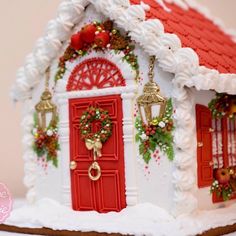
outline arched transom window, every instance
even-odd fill
[[[73,70],[69,78],[67,86],[67,91],[84,90],[100,89],[104,88],[121,86],[125,86],[125,81],[119,69],[115,64],[108,60],[104,58],[92,58],[84,61],[76,66]]]

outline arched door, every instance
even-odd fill
[[[73,209],[82,211],[95,210],[99,212],[119,211],[126,207],[125,194],[124,154],[123,134],[122,123],[123,116],[122,101],[119,94],[106,96],[69,99],[69,106],[70,134],[70,160],[76,162],[76,168],[71,171],[71,181],[72,201]],[[85,145],[84,141],[81,140],[79,128],[79,121],[82,114],[89,106],[99,107],[108,111],[113,123],[113,127],[112,136],[103,145],[102,152],[102,156],[98,158],[98,162],[101,168],[101,177],[96,181],[92,181],[88,175],[88,169],[93,161],[93,152],[88,150]],[[83,90],[100,89],[125,85],[124,80],[118,68],[112,63],[105,59],[97,58],[87,60],[75,67],[69,79],[68,83],[67,90]],[[94,122],[93,127],[93,133],[99,128],[99,122]]]

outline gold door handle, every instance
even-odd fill
[[[209,128],[209,132],[212,133],[215,131],[213,128]]]
[[[211,167],[214,165],[213,161],[210,161],[209,164],[210,168]]]
[[[75,161],[71,161],[70,164],[70,168],[71,170],[75,170],[77,166],[77,163]]]
[[[101,176],[101,169],[98,163],[96,161],[94,162],[90,165],[90,166],[88,170],[88,174],[89,178],[93,181],[95,181],[99,180],[99,179]],[[97,173],[94,177],[94,174],[93,176],[91,172],[92,170],[96,170],[97,172]]]
[[[198,142],[197,145],[199,147],[203,147],[203,142]]]

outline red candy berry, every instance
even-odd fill
[[[77,33],[77,34],[72,35],[71,39],[71,43],[70,45],[73,49],[77,50],[81,50],[83,48],[84,44],[83,39],[82,41],[81,33]]]
[[[95,37],[95,40],[94,41],[96,45],[103,48],[106,47],[110,40],[110,37],[108,32],[102,32],[98,33]]]
[[[90,43],[94,42],[96,29],[96,26],[92,24],[85,26],[81,31],[81,36],[84,42],[89,43]]]

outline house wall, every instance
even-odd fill
[[[135,160],[134,164],[136,184],[137,190],[138,202],[150,202],[158,205],[168,210],[171,208],[173,192],[172,179],[172,175],[173,163],[168,160],[166,156],[162,153],[159,154],[160,159],[154,159],[153,157],[148,165],[146,165],[138,153],[138,145],[133,137],[132,145],[135,152]],[[69,164],[67,169],[64,168],[69,162],[68,156],[66,156],[63,152],[59,152],[59,166],[57,169],[49,164],[49,165],[46,171],[38,163],[37,172],[37,177],[35,186],[37,195],[37,200],[46,197],[52,198],[61,202],[67,205],[71,205],[71,192],[69,184]],[[133,114],[132,116],[133,124],[135,123],[135,115],[137,115],[136,97],[142,93],[143,86],[148,80],[147,76],[149,67],[148,60],[149,58],[145,52],[137,45],[136,46],[135,52],[138,57],[139,62],[141,79],[139,83],[137,83],[138,92],[133,100],[131,105]],[[155,71],[155,80],[160,86],[162,94],[167,97],[171,97],[172,86],[171,81],[173,75],[165,72],[156,66]],[[95,20],[103,20],[103,16],[97,13],[96,12],[93,6],[89,6],[86,10],[85,18],[81,22],[75,29],[75,31],[88,22],[91,22]],[[37,103],[40,95],[43,90],[43,80],[40,85],[35,90],[33,94],[33,104]],[[58,60],[55,60],[51,69],[51,76],[55,75]],[[58,103],[59,108],[61,114],[67,114],[67,108],[62,106]],[[68,132],[63,133],[61,139],[65,141],[68,137],[69,129]],[[129,169],[125,168],[126,176],[129,175]],[[65,80],[69,77],[66,73],[64,78]],[[69,148],[67,144],[66,151],[68,154]],[[135,137],[135,129],[133,126],[133,134]],[[64,130],[63,126],[58,129]],[[51,82],[53,85],[53,78],[51,78]],[[127,155],[126,158],[130,158]],[[67,187],[65,187],[65,182]]]
[[[210,209],[214,209],[226,206],[228,206],[235,202],[235,200],[231,200],[226,202],[217,203],[213,203],[212,200],[212,196],[210,193],[210,187],[198,188],[197,185],[197,150],[196,153],[196,166],[195,170],[196,182],[196,188],[195,197],[196,195],[198,201],[198,205],[199,209],[203,209],[205,210]],[[202,91],[204,90],[198,91],[193,88],[192,91],[192,95],[194,99],[194,105],[193,109],[194,115],[196,118],[195,106],[196,104],[200,104],[206,106],[208,106],[208,104],[215,96],[215,92],[213,91]]]

